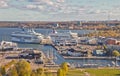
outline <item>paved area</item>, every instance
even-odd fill
[[[15,53],[5,52],[4,53],[0,53],[0,66],[3,65],[4,65],[11,61],[11,60],[15,60],[18,61],[24,58],[19,58],[18,55],[19,57],[19,53]],[[25,59],[23,60],[29,61],[30,64],[32,69],[34,69],[38,68],[43,67],[43,64],[37,64],[35,63],[35,59]]]

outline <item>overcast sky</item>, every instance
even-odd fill
[[[0,0],[0,21],[55,21],[78,20],[111,20],[120,20],[120,0]]]

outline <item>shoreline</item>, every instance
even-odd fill
[[[97,60],[95,59],[100,60],[115,60],[117,58],[113,57],[69,57],[63,56],[65,59],[70,60],[72,59],[77,60],[82,60],[86,59],[86,60],[90,59]]]
[[[115,57],[94,57],[96,56],[88,57],[76,57],[68,56],[64,56],[62,55],[64,59],[71,60],[82,60],[87,59],[85,60],[90,59],[97,60],[95,59],[100,60],[115,60],[117,58]],[[51,46],[57,51],[59,50],[52,44],[53,45],[49,45]]]

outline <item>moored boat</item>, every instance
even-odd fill
[[[17,44],[12,42],[4,41],[3,40],[0,44],[0,50],[12,50],[16,48],[17,48]]]
[[[23,29],[22,31],[14,32],[11,34],[11,39],[13,42],[22,43],[28,43],[39,44],[42,40],[44,36],[40,33],[36,33],[33,29],[26,29],[28,30]]]
[[[77,40],[75,39],[79,36],[78,35],[77,33],[70,32],[72,31],[68,32],[62,32],[64,33],[58,32],[54,29],[53,28],[53,32],[49,34],[51,39],[54,44],[61,45],[59,44],[66,45],[72,45],[77,44]]]

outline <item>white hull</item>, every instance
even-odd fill
[[[50,37],[53,43],[64,44],[68,45],[66,44],[72,44],[77,43],[76,37],[77,39],[77,33],[68,32],[60,33],[59,33],[56,31],[54,29],[52,33],[50,33]]]
[[[12,42],[23,43],[34,43],[38,44],[42,41],[39,39],[35,40],[35,39],[30,40],[24,39],[12,38],[12,40],[11,38]]]
[[[11,38],[12,36],[11,40],[14,42],[21,43],[31,43],[38,44],[42,41],[43,37],[43,35],[39,33],[37,33],[33,30],[30,30],[26,31],[16,32],[12,33]]]
[[[12,42],[4,41],[3,40],[0,44],[0,50],[10,50],[11,48],[11,50],[15,48],[17,48],[17,44]]]

